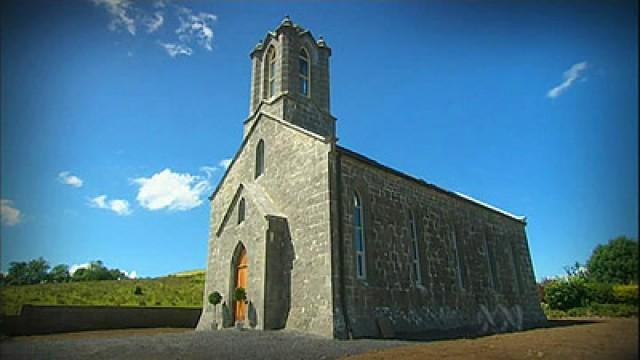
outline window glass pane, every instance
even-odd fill
[[[361,215],[360,208],[356,207],[354,210],[354,226],[359,227],[361,227],[362,223],[361,222]]]
[[[238,206],[238,223],[241,223],[245,218],[245,200],[243,199],[241,199]]]
[[[308,77],[308,62],[304,59],[300,58],[299,61],[299,73],[306,77],[307,75]]]
[[[357,228],[356,227],[354,236],[355,236],[356,251],[362,251],[364,250],[363,247],[362,230],[359,228]]]
[[[302,78],[300,78],[300,91],[302,95],[307,96],[308,94],[308,82],[306,79]]]
[[[257,146],[256,151],[256,171],[255,176],[256,178],[264,173],[264,144],[263,140],[260,140]]]
[[[364,275],[363,268],[363,261],[362,256],[363,255],[359,254],[357,256],[357,272],[358,276],[362,277]]]
[[[417,260],[418,256],[417,248],[417,244],[414,240],[412,245],[413,255],[413,259],[416,260]]]

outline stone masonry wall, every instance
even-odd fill
[[[209,259],[205,295],[214,288],[220,289],[217,283],[227,284],[231,272],[230,261],[236,242],[255,237],[255,244],[264,243],[268,232],[268,222],[254,222],[253,217],[264,218],[265,214],[257,214],[250,209],[251,202],[247,201],[247,217],[246,232],[233,232],[235,221],[230,221],[220,239],[215,236],[227,208],[233,199],[239,184],[250,183],[265,193],[286,220],[287,229],[275,229],[278,234],[286,233],[290,238],[290,246],[275,246],[270,248],[269,258],[275,257],[274,251],[281,248],[291,252],[290,265],[282,267],[268,266],[270,270],[281,269],[281,276],[289,277],[291,295],[286,327],[324,336],[333,336],[330,251],[328,155],[331,146],[326,142],[285,125],[264,115],[260,115],[255,127],[247,136],[246,143],[233,162],[212,201],[212,214],[209,245]],[[260,251],[252,250],[250,244],[247,248],[250,262],[249,278],[253,287],[254,281],[263,281],[266,268],[263,262],[254,264],[252,257],[262,256]],[[255,149],[260,138],[265,142],[265,170],[263,175],[255,179]],[[258,319],[266,317],[264,313],[270,311],[268,306],[261,312],[258,306]],[[203,314],[201,321],[202,328],[206,328],[207,316]],[[269,293],[278,294],[284,293],[272,287],[268,289]],[[256,299],[256,304],[269,303],[269,299]],[[249,298],[258,294],[248,289]],[[271,281],[270,286],[277,286],[278,282]]]
[[[246,197],[246,192],[241,191],[233,203],[231,202],[239,184],[235,183],[236,188],[228,187],[223,195],[232,195],[227,204],[217,204],[214,199],[211,214],[215,219],[222,218],[227,211],[227,206],[231,206],[230,215],[220,235],[216,235],[221,221],[211,222],[209,233],[208,259],[202,316],[197,329],[209,329],[211,321],[215,319],[218,325],[229,326],[232,318],[233,306],[232,295],[235,288],[235,267],[233,256],[237,255],[237,250],[240,243],[246,248],[248,259],[248,283],[246,288],[247,296],[255,313],[247,323],[251,327],[262,329],[264,314],[264,285],[265,279],[264,272],[266,253],[265,249],[266,243],[264,235],[267,230],[267,222],[263,214],[259,213],[256,204]],[[208,294],[216,290],[222,294],[224,303],[216,308],[218,313],[214,313],[214,307],[208,303]],[[238,223],[238,205],[239,199],[245,197],[245,219],[242,223]]]
[[[396,331],[402,333],[440,329],[459,329],[464,332],[481,333],[522,329],[539,323],[545,320],[538,302],[531,259],[524,229],[524,223],[452,195],[447,194],[385,170],[343,153],[340,157],[342,218],[343,240],[336,248],[343,251],[344,267],[345,305],[354,336],[380,336],[375,319],[385,318],[390,319]],[[353,236],[353,191],[358,192],[363,204],[367,274],[364,280],[356,278],[356,271]],[[415,215],[419,254],[421,281],[417,283],[411,274],[410,211]],[[336,318],[336,334],[344,334],[344,320]],[[453,242],[457,245],[460,264],[458,269]],[[335,286],[340,286],[339,277],[334,277]]]

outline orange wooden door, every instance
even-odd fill
[[[236,288],[243,288],[247,291],[248,275],[248,259],[246,249],[242,249],[242,250],[239,256],[238,263],[236,270]],[[234,313],[236,321],[241,321],[245,320],[245,305],[244,301],[235,301],[235,309]]]

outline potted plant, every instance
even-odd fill
[[[239,287],[235,289],[233,296],[234,300],[244,302],[246,305],[246,301],[247,297],[245,288]],[[236,321],[236,326],[241,329],[243,325],[243,321]]]
[[[214,318],[212,322],[211,327],[213,329],[217,329],[217,305],[221,303],[222,299],[222,295],[217,291],[214,291],[209,294],[208,299],[209,303],[213,305],[214,307]]]

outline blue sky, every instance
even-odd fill
[[[209,193],[224,173],[224,160],[233,156],[241,141],[243,120],[248,116],[250,70],[249,51],[287,14],[318,37],[323,36],[333,51],[331,62],[331,103],[341,145],[444,188],[464,193],[528,219],[527,231],[537,279],[563,273],[563,267],[588,258],[594,246],[618,235],[638,237],[638,7],[633,1],[544,1],[304,2],[237,2],[171,1],[129,3],[117,0],[73,1],[2,1],[1,62],[1,125],[2,271],[12,262],[43,256],[51,263],[81,264],[96,259],[140,276],[156,276],[178,271],[206,267]]]

